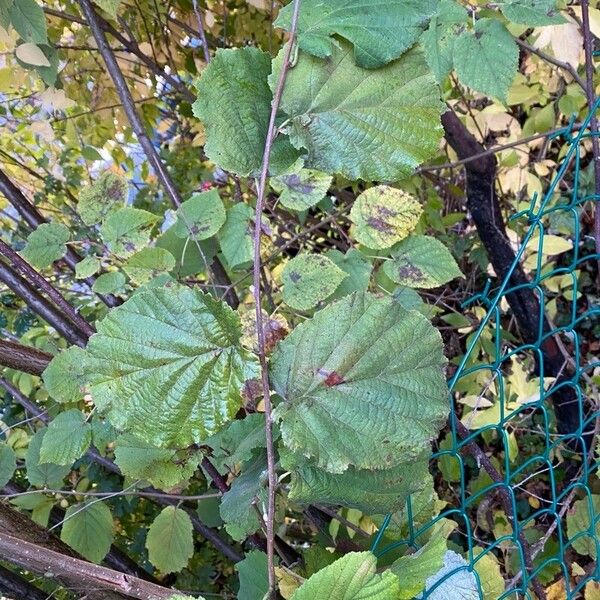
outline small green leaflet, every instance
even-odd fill
[[[13,449],[4,442],[0,442],[0,488],[5,486],[12,478],[17,466],[16,459],[16,455]]]
[[[388,570],[380,574],[376,572],[377,558],[370,552],[351,552],[314,574],[294,592],[290,600],[357,600],[398,600],[401,588],[398,578]]]
[[[181,278],[205,272],[207,267],[206,263],[210,264],[217,251],[217,245],[214,238],[199,242],[192,242],[187,239],[180,238],[175,234],[176,225],[173,225],[156,240],[156,247],[164,248],[172,254],[176,260],[176,265],[173,271],[174,276]]]
[[[330,296],[348,275],[338,267],[326,256],[315,254],[301,254],[289,261],[285,266],[282,273],[283,286],[283,300],[293,309],[308,311]]]
[[[229,491],[223,495],[220,507],[220,516],[226,524],[225,528],[231,537],[240,542],[260,528],[260,520],[253,504],[256,498],[257,506],[262,514],[262,506],[267,502],[266,493],[267,470],[266,451],[261,450],[256,452],[251,461],[244,466],[241,475],[235,478]]]
[[[93,225],[101,222],[111,213],[123,207],[127,199],[128,191],[128,184],[123,178],[110,171],[106,171],[95,181],[89,186],[84,187],[79,194],[79,199],[77,205],[77,211],[83,221],[87,225]]]
[[[447,547],[447,538],[457,526],[454,522],[447,519],[441,519],[434,524],[430,539],[416,552],[401,557],[393,563],[391,569],[402,583],[402,587],[397,600],[411,600],[424,590],[428,578],[439,572],[443,565]]]
[[[577,500],[567,514],[567,534],[570,542],[574,550],[581,555],[589,556],[596,561],[597,555],[596,540],[600,535],[600,522],[597,517],[600,513],[600,495],[592,494]]]
[[[356,508],[367,514],[382,514],[402,508],[408,495],[422,488],[428,469],[429,450],[423,456],[410,462],[388,469],[369,470],[350,467],[343,474],[333,474],[319,468],[300,455],[288,452],[285,448],[280,448],[280,460],[284,469],[291,472],[291,484],[288,499],[303,504],[319,503]]]
[[[100,229],[100,234],[111,252],[121,258],[126,258],[147,245],[150,238],[150,230],[159,218],[155,215],[140,209],[126,207],[118,210],[107,217]]]
[[[181,484],[187,483],[196,470],[201,458],[197,452],[186,457],[187,450],[179,451],[175,449],[158,448],[149,443],[138,439],[130,434],[125,434],[117,438],[115,450],[115,461],[124,475],[132,479],[141,479],[160,489],[169,490]]]
[[[148,550],[150,562],[163,573],[178,572],[185,568],[194,551],[193,536],[193,527],[189,516],[184,510],[169,505],[158,515],[149,528],[146,540],[146,546]]]
[[[83,389],[85,385],[84,361],[86,356],[85,351],[78,347],[74,346],[62,351],[53,358],[43,372],[42,376],[46,389],[51,397],[56,401],[62,403],[74,402],[82,399],[84,394]]]
[[[42,7],[34,0],[15,0],[9,8],[9,14],[12,25],[24,41],[39,44],[48,44],[45,16]]]
[[[454,42],[454,66],[462,83],[479,92],[493,96],[505,102],[508,91],[513,81],[517,71],[519,50],[513,37],[503,24],[496,20],[487,18],[476,21],[472,31],[464,31]]]
[[[40,462],[61,465],[70,465],[85,454],[91,444],[92,436],[92,429],[82,412],[76,409],[72,409],[60,413],[50,422],[44,436],[40,450]]]
[[[109,551],[113,540],[113,521],[111,513],[107,505],[97,499],[93,499],[71,506],[67,509],[61,531],[61,539],[76,551],[90,561],[96,563],[100,563]]]
[[[431,18],[428,29],[421,36],[420,41],[427,63],[435,76],[436,81],[441,84],[445,77],[452,69],[454,43],[460,26],[464,27],[467,21],[468,14],[464,7],[452,0],[440,0],[435,16]]]
[[[28,236],[26,245],[22,252],[23,257],[35,267],[42,268],[50,266],[54,261],[58,260],[64,256],[67,250],[66,244],[70,239],[70,233],[68,228],[62,224],[54,223],[44,223],[40,225]]]
[[[344,254],[338,250],[334,249],[327,252],[326,256],[348,275],[339,285],[332,296],[333,299],[338,299],[351,293],[359,291],[366,291],[369,285],[372,268],[372,264],[359,250],[352,248]]]
[[[227,214],[225,223],[219,232],[218,237],[221,250],[230,269],[242,269],[249,266],[252,262],[253,258],[253,238],[254,226],[253,222],[254,214],[254,210],[248,204],[242,203],[238,203],[227,210]]]
[[[361,469],[386,469],[415,460],[425,451],[445,421],[448,413],[447,390],[443,370],[445,362],[440,334],[421,314],[407,311],[390,298],[377,298],[367,293],[358,293],[346,297],[318,312],[310,319],[299,325],[280,343],[271,360],[270,378],[273,388],[283,400],[273,412],[280,424],[283,443],[289,449],[311,459],[315,465],[332,473],[342,473],[352,466]]]
[[[144,248],[129,258],[123,267],[125,272],[133,282],[139,285],[146,283],[151,279],[159,274],[173,270],[176,265],[176,261],[172,254],[163,248],[151,247],[153,248]]]
[[[121,1],[122,0],[96,0],[96,4],[99,6],[112,17],[115,19],[117,18],[117,14]]]
[[[365,70],[355,64],[350,44],[342,42],[334,48],[330,58],[323,60],[300,52],[294,68],[289,70],[280,108],[289,116],[290,121],[286,128],[293,146],[307,151],[305,166],[328,173],[338,173],[350,179],[395,181],[410,175],[419,164],[436,155],[442,135],[440,115],[444,107],[440,100],[439,90],[421,52],[413,48],[399,59],[377,70]],[[276,85],[283,58],[283,49],[274,61],[274,73],[269,79],[272,89]]]
[[[502,13],[512,22],[526,25],[530,27],[562,24],[568,22],[560,13],[556,5],[556,0],[504,0],[499,3]]]
[[[94,256],[88,256],[81,261],[76,264],[75,269],[75,273],[76,279],[85,279],[92,276],[99,270],[101,265],[99,260]]]
[[[420,203],[414,196],[402,190],[385,185],[380,185],[371,188],[360,194],[351,209],[350,218],[355,226],[355,236],[358,242],[372,249],[379,249],[388,248],[409,235],[415,228],[423,211]]]
[[[245,559],[235,564],[235,568],[239,575],[239,579],[240,585],[237,600],[262,600],[268,592],[269,587],[267,565],[267,557],[265,553],[258,550],[253,550],[246,553]]]
[[[443,243],[433,237],[421,235],[412,235],[398,244],[392,252],[392,260],[386,261],[384,265],[384,272],[392,281],[405,286],[415,288],[435,288],[463,275],[453,256]]]
[[[203,121],[206,132],[206,142],[204,149],[207,156],[223,169],[245,177],[259,172],[261,166],[272,101],[272,95],[266,80],[271,70],[271,61],[268,54],[252,47],[231,49],[218,49],[215,55],[197,83],[198,98],[193,105],[194,114]],[[272,148],[271,170],[281,171],[293,164],[298,155],[284,138],[279,137]]]
[[[71,472],[71,465],[63,466],[50,463],[42,463],[40,460],[40,451],[47,429],[43,428],[36,432],[36,434],[31,438],[25,459],[26,473],[27,478],[32,485],[39,487],[46,487],[51,489],[60,488],[62,485],[62,480]]]
[[[200,291],[177,285],[171,287],[144,289],[108,314],[97,326],[98,333],[91,337],[86,350],[88,356],[86,363],[91,394],[99,409],[106,412],[113,425],[159,447],[183,447],[200,442],[220,429],[234,417],[242,403],[241,391],[246,381],[258,376],[257,358],[240,346],[241,328],[239,316],[225,304]]]
[[[209,238],[216,234],[225,222],[226,218],[225,208],[216,190],[209,191],[195,194],[189,199],[184,202],[177,210],[178,220],[175,226],[175,232],[178,237],[183,238],[189,238],[193,240],[204,240]]]
[[[435,574],[428,578],[426,581],[425,591],[429,592],[427,595],[428,600],[481,600],[477,579],[470,569],[469,563],[461,556],[454,551],[448,550],[444,555],[442,568]]]
[[[104,294],[109,294],[118,292],[123,289],[126,282],[126,277],[119,271],[111,271],[113,272],[103,273],[97,278],[92,287],[92,290],[97,293]]]
[[[379,68],[402,55],[418,38],[424,25],[435,10],[436,0],[391,0],[383,3],[379,0],[303,0],[297,25],[300,49],[321,58],[330,57],[338,42],[332,36],[338,35],[350,41],[354,47],[354,59],[359,66],[372,69]],[[293,3],[289,3],[280,12],[275,25],[289,31],[293,9]]]
[[[333,179],[330,175],[311,169],[300,169],[298,172],[290,173],[275,177],[270,180],[271,187],[278,193],[281,204],[288,209],[298,211],[304,211],[315,205],[324,198],[331,185]]]

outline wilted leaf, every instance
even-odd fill
[[[415,228],[423,211],[419,201],[412,195],[399,189],[384,185],[380,185],[369,189],[359,195],[351,209],[350,218],[356,227],[355,236],[360,243],[370,248],[377,249],[387,248],[408,236]]]
[[[386,261],[384,265],[384,272],[392,281],[405,286],[416,288],[435,288],[457,277],[461,277],[462,273],[450,251],[440,241],[433,237],[421,235],[413,235],[399,243],[392,253],[392,260]]]
[[[108,215],[99,230],[110,251],[121,258],[128,257],[148,244],[150,237],[150,228],[159,220],[157,216],[144,210],[127,207],[118,210]]]
[[[160,447],[181,447],[204,440],[233,418],[242,403],[241,391],[246,380],[256,377],[258,372],[256,359],[239,345],[241,329],[238,315],[223,303],[197,290],[176,286],[143,290],[109,313],[97,326],[98,333],[91,337],[87,347],[88,360],[86,365],[93,399],[101,410],[107,411],[111,422],[117,427]]]
[[[187,513],[183,510],[169,505],[154,520],[148,531],[146,542],[150,561],[156,568],[165,573],[178,572],[185,568],[194,551],[192,523]]]
[[[301,169],[296,173],[292,173],[281,175],[270,180],[271,187],[278,193],[281,204],[288,209],[299,211],[303,211],[308,209],[316,204],[324,198],[333,180],[331,176],[321,172],[310,169]]]
[[[100,563],[109,551],[113,538],[113,520],[110,510],[105,503],[95,499],[71,506],[67,509],[61,531],[61,539],[80,554],[92,562]]]
[[[40,225],[28,236],[26,245],[22,252],[23,257],[36,267],[43,268],[49,266],[55,261],[63,257],[67,250],[66,244],[70,238],[70,233],[68,228],[62,224],[54,223],[44,223]]]
[[[106,171],[91,185],[83,188],[80,193],[77,205],[77,211],[86,225],[93,225],[101,222],[111,213],[123,207],[127,199],[128,191],[128,186],[127,181],[110,171]]]
[[[17,58],[24,63],[35,66],[46,67],[50,67],[50,63],[49,61],[41,49],[35,43],[25,43],[18,46],[15,51]]]
[[[395,59],[412,46],[419,36],[428,19],[435,12],[436,0],[408,0],[384,2],[377,0],[303,0],[297,25],[299,45],[302,50],[321,58],[330,57],[337,46],[337,42],[332,35],[342,36],[354,45],[354,59],[359,66],[373,69],[378,68]],[[281,10],[275,25],[289,31],[293,9],[292,2]]]
[[[340,42],[340,46],[334,48],[331,57],[323,60],[300,52],[296,65],[289,72],[280,108],[291,118],[288,128],[291,143],[298,149],[307,149],[306,166],[329,173],[339,173],[350,179],[394,181],[407,176],[420,164],[436,154],[442,133],[440,119],[443,106],[439,98],[439,90],[421,52],[412,50],[399,59],[377,70],[365,70],[355,64],[350,44]],[[283,55],[282,51],[274,61],[274,74],[270,77],[271,87],[275,86]]]
[[[347,275],[328,258],[324,255],[310,254],[301,254],[289,261],[285,266],[282,273],[283,286],[283,300],[291,307],[298,310],[310,310],[331,295]]]
[[[386,469],[418,458],[437,434],[448,414],[447,389],[443,373],[444,360],[440,334],[421,314],[406,311],[390,298],[379,299],[365,293],[351,295],[316,313],[314,317],[297,326],[287,338],[280,343],[271,360],[271,383],[283,402],[276,407],[275,414],[281,425],[282,439],[286,447],[314,461],[315,465],[333,473],[343,473],[350,465],[360,469]]]

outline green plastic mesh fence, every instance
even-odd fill
[[[582,351],[585,337],[598,322],[600,307],[578,294],[578,274],[585,262],[600,259],[580,233],[581,214],[600,198],[587,193],[582,183],[581,147],[589,136],[589,117],[576,134],[571,126],[561,131],[568,148],[555,178],[542,199],[533,199],[529,209],[511,217],[525,220],[526,230],[508,275],[494,290],[490,284],[466,304],[480,307],[484,315],[476,331],[471,334],[465,355],[449,383],[451,411],[450,432],[433,457],[432,473],[454,482],[455,500],[432,518],[435,497],[411,497],[402,516],[388,514],[371,545],[381,563],[396,548],[409,546],[417,552],[446,517],[459,524],[450,541],[461,553],[447,553],[442,576],[431,584],[422,597],[436,600],[473,598],[472,592],[462,593],[464,580],[472,590],[475,579],[480,598],[535,598],[536,585],[546,589],[551,582],[559,582],[555,598],[583,598],[587,586],[600,579],[600,571],[596,559],[600,546],[600,481],[597,471],[598,464],[592,442],[600,413],[597,403],[598,359]],[[540,308],[537,342],[518,346],[506,334],[511,315],[506,298],[517,290],[510,279],[528,249],[534,248],[531,281],[524,285],[534,291],[542,308],[557,295],[551,291],[558,275],[571,287],[570,301],[560,307],[560,317],[549,326]],[[564,239],[573,243],[567,259],[553,264],[550,270],[542,266],[544,244],[556,239],[556,223],[570,232]],[[549,339],[558,341],[563,366],[549,378],[545,348]],[[574,418],[574,425],[566,430],[557,427],[555,404],[559,395],[571,397],[565,408]],[[479,381],[480,393],[469,398],[472,411],[461,421],[460,401],[465,402],[465,382]],[[503,556],[505,586],[490,582],[486,574],[496,567],[499,555]],[[481,452],[484,446],[498,448],[497,456]],[[587,556],[580,566],[574,556]],[[593,597],[588,586],[586,600]],[[518,377],[528,370],[530,377]]]

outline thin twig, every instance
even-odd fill
[[[264,399],[265,429],[267,452],[268,480],[268,494],[266,522],[269,598],[276,598],[275,551],[275,533],[274,529],[275,509],[275,496],[277,481],[273,435],[272,407],[267,366],[265,336],[261,302],[262,298],[261,287],[261,238],[262,230],[261,225],[265,202],[265,193],[272,147],[276,134],[276,116],[282,96],[288,71],[291,66],[290,60],[294,44],[300,4],[300,0],[294,0],[293,13],[290,34],[272,104],[263,157],[260,178],[258,186],[255,216],[253,280],[258,348]]]
[[[198,31],[202,45],[205,61],[207,64],[210,63],[211,58],[206,36],[205,32],[205,28],[203,15],[200,8],[198,7],[197,0],[192,0],[194,12],[198,23]]]

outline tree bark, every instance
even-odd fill
[[[0,365],[9,368],[39,376],[44,370],[52,358],[52,355],[36,348],[5,340],[0,340]]]

